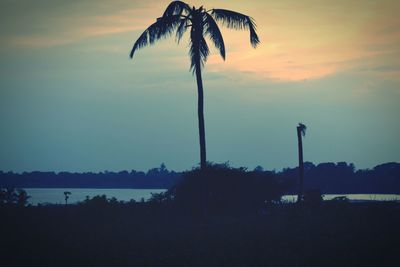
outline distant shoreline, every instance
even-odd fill
[[[64,192],[66,191],[70,192],[69,203],[74,204],[84,201],[88,197],[92,198],[92,197],[104,195],[108,198],[114,198],[118,201],[128,202],[132,200],[137,201],[146,201],[151,197],[153,193],[162,193],[167,189],[131,189],[123,188],[125,189],[87,188],[24,188],[24,189],[30,197],[28,201],[31,205],[48,204],[64,204]],[[327,201],[334,199],[335,197],[339,197],[343,200],[351,202],[363,202],[376,201],[380,202],[385,201],[393,201],[400,202],[400,194],[324,194],[323,199]],[[283,203],[291,203],[296,202],[298,196],[293,194],[291,195],[283,195],[281,199]]]
[[[168,190],[168,188],[154,187],[99,187],[61,187],[43,186],[39,186],[35,187],[29,186],[31,187],[19,187],[17,188],[26,189],[89,189],[98,190],[96,189],[105,190],[109,189],[112,190],[125,190],[123,189],[130,190]],[[322,194],[327,195],[399,195],[400,197],[400,193],[396,191],[397,192],[387,192],[365,191],[359,191],[355,192],[351,191],[341,191],[339,192],[334,191],[330,192],[321,192]],[[289,193],[285,195],[291,195],[295,196],[297,192],[291,192],[293,193],[287,192]]]
[[[179,182],[184,172],[177,172],[168,170],[163,164],[158,168],[154,168],[145,172],[133,170],[129,171],[111,172],[107,171],[98,173],[44,172],[37,171],[20,173],[6,172],[0,171],[0,188],[65,188],[120,189],[167,189],[172,187]],[[392,162],[381,164],[376,166],[372,169],[360,170],[356,170],[352,163],[341,162],[335,163],[329,162],[316,165],[311,162],[304,162],[304,184],[305,190],[310,189],[318,189],[324,194],[400,194],[400,163]],[[289,190],[284,193],[293,194],[297,193],[298,176],[299,172],[298,168],[286,168],[279,172],[266,170],[259,165],[252,171],[268,173],[273,176],[279,181],[288,185]]]

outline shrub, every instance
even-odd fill
[[[215,165],[209,165],[205,170],[197,169],[184,173],[181,181],[174,187],[168,191],[170,198],[178,207],[188,212],[193,213],[222,214],[255,213],[261,208],[272,201],[279,201],[284,191],[285,187],[275,179],[274,174],[270,172],[248,171],[244,168],[233,168],[226,164]]]
[[[28,200],[30,197],[26,192],[25,190],[21,189],[7,188],[9,189],[0,189],[0,205],[14,205],[22,207],[26,206],[28,204]]]
[[[105,195],[98,195],[91,198],[88,195],[86,198],[83,202],[79,202],[79,204],[84,206],[94,208],[98,208],[113,207],[117,206],[122,203],[118,201],[115,197],[110,198],[110,199]]]
[[[323,195],[319,189],[310,189],[305,192],[303,199],[303,203],[308,206],[313,207],[319,207],[321,204],[323,200]]]

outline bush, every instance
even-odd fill
[[[319,189],[311,189],[307,191],[306,191],[303,198],[303,203],[308,206],[313,207],[319,207],[321,204],[323,200],[323,195]]]
[[[79,203],[81,205],[88,207],[96,208],[115,207],[122,203],[118,201],[115,197],[110,198],[110,199],[105,196],[107,195],[98,195],[91,198],[88,195],[84,201]]]
[[[167,192],[153,193],[151,193],[151,197],[148,200],[149,203],[158,204],[164,203],[168,203],[172,201],[172,199],[169,191],[165,191]]]
[[[180,208],[189,213],[226,214],[232,214],[255,213],[267,204],[273,201],[279,201],[284,192],[285,187],[275,179],[274,174],[270,172],[248,171],[244,168],[233,168],[225,164],[215,165],[209,165],[205,170],[197,169],[184,173],[181,181],[174,187],[167,192],[171,200]]]
[[[329,201],[336,203],[347,203],[345,204],[349,203],[349,198],[345,196],[339,196],[335,197]]]
[[[23,207],[27,205],[28,205],[28,200],[30,197],[26,192],[25,190],[21,189],[7,188],[9,189],[1,189],[0,187],[0,205],[9,205]]]

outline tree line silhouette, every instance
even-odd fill
[[[115,172],[106,171],[97,173],[91,172],[82,173],[60,172],[40,172],[40,171],[17,173],[0,171],[0,188],[136,188],[149,189],[153,188],[166,189],[170,188],[178,182],[182,176],[182,172],[169,171],[163,163],[160,167],[151,169],[146,172],[136,170]],[[364,169],[356,170],[352,163],[341,162],[335,163],[330,162],[326,163],[321,163],[316,165],[310,162],[304,162],[304,190],[314,189],[319,188],[323,194],[348,193],[387,193],[400,194],[400,164],[395,162],[382,164],[370,169]],[[254,169],[254,171],[274,175],[278,180],[293,185],[288,190],[288,194],[297,194],[299,168],[285,168],[281,171],[265,170],[260,165]]]
[[[163,163],[160,167],[150,169],[146,172],[133,170],[129,171],[124,170],[119,172],[105,171],[96,173],[92,172],[77,173],[75,172],[44,172],[38,171],[18,173],[10,172],[4,172],[0,171],[0,188],[16,187],[17,188],[83,188],[140,188],[144,189],[161,188],[168,188],[175,184],[180,176],[180,173],[167,170]]]

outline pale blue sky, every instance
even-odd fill
[[[176,46],[173,38],[138,52],[133,61],[128,58],[131,46],[144,28],[161,15],[168,1],[72,1],[2,1],[0,8],[1,21],[0,32],[1,49],[0,54],[0,170],[24,171],[39,170],[93,171],[133,169],[145,170],[164,162],[168,168],[176,170],[189,169],[199,163],[197,119],[197,96],[195,80],[189,71],[186,42]],[[279,169],[297,164],[297,144],[295,128],[298,122],[306,123],[308,129],[304,144],[305,160],[314,162],[341,161],[354,162],[357,168],[370,168],[380,163],[400,160],[400,106],[400,66],[398,61],[400,42],[399,23],[391,10],[398,6],[395,1],[386,0],[388,8],[379,9],[359,1],[346,5],[342,1],[335,6],[325,6],[323,1],[305,0],[303,7],[296,1],[285,0],[279,5],[266,4],[262,1],[248,1],[248,6],[243,6],[241,1],[204,1],[207,6],[231,9],[252,15],[257,21],[262,43],[259,49],[253,50],[248,43],[247,34],[226,31],[227,62],[211,57],[204,73],[206,131],[208,160],[216,162],[228,161],[234,166],[254,167],[259,164],[268,169]],[[343,8],[359,11],[351,13],[356,18],[337,18],[329,11]],[[343,32],[335,22],[339,19],[348,32]],[[303,8],[304,15],[291,16],[294,8],[297,12]],[[319,14],[311,21],[307,20],[311,14]],[[268,11],[272,16],[263,16]],[[288,17],[293,18],[292,26]]]

